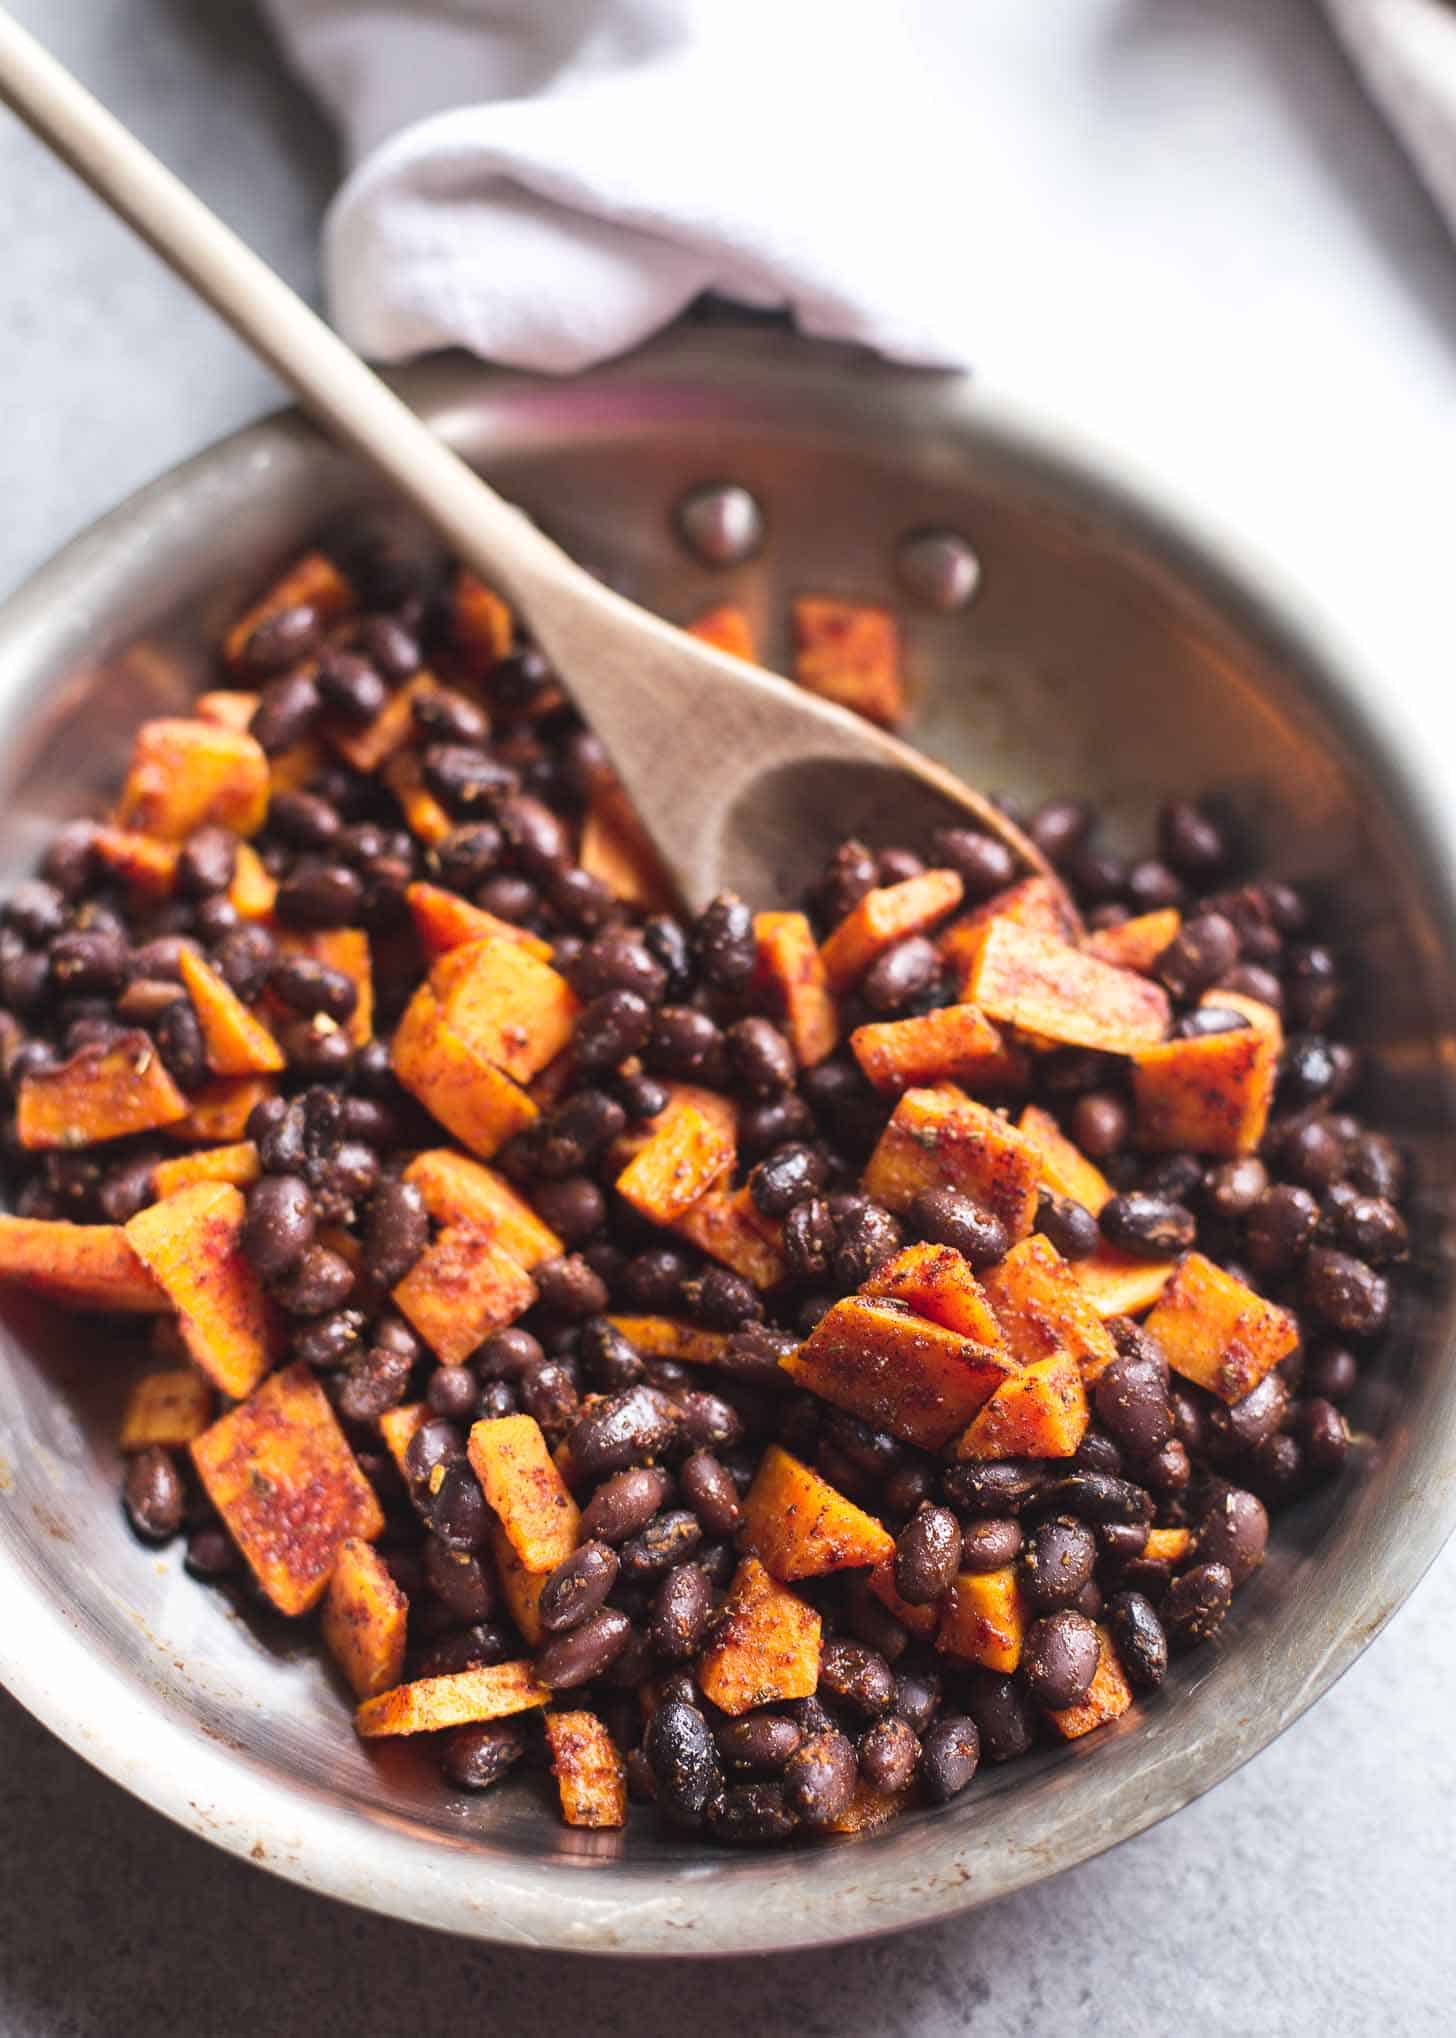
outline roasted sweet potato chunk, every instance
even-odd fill
[[[905,716],[905,701],[898,630],[893,612],[881,606],[826,597],[802,596],[793,602],[791,616],[794,645],[793,674],[798,684],[885,727],[896,728]]]
[[[756,914],[754,924],[757,953],[752,992],[771,999],[801,1068],[814,1067],[833,1051],[838,1039],[838,1012],[810,921],[804,913],[772,911]]]
[[[450,950],[473,941],[490,938],[515,942],[542,961],[549,961],[552,952],[550,944],[527,930],[495,917],[451,891],[419,881],[407,887],[406,897],[423,950],[432,961]]]
[[[865,1297],[882,1297],[902,1304],[914,1313],[995,1351],[1005,1346],[1001,1328],[982,1287],[962,1254],[954,1247],[924,1242],[906,1247],[877,1270],[858,1292]]]
[[[746,1187],[732,1191],[716,1186],[673,1220],[670,1229],[734,1270],[759,1289],[770,1289],[784,1278],[786,1268],[781,1249],[781,1229],[776,1221],[765,1218],[758,1210]]]
[[[1154,1304],[1174,1276],[1173,1262],[1132,1256],[1104,1243],[1088,1258],[1071,1264],[1072,1276],[1093,1310],[1104,1321],[1118,1315],[1140,1315]]]
[[[543,1260],[559,1255],[564,1249],[562,1239],[544,1223],[503,1176],[464,1155],[444,1148],[427,1150],[415,1156],[405,1171],[405,1178],[419,1189],[431,1218],[442,1227],[465,1222],[490,1236],[499,1247],[528,1272]]]
[[[124,1228],[129,1243],[166,1293],[177,1312],[178,1327],[191,1359],[223,1393],[237,1399],[249,1394],[266,1372],[279,1346],[279,1321],[240,1245],[246,1201],[238,1188],[223,1182],[202,1182],[176,1193],[136,1214]]]
[[[123,1034],[110,1044],[95,1043],[81,1047],[62,1064],[23,1075],[17,1090],[16,1123],[20,1145],[30,1150],[62,1150],[115,1139],[176,1124],[188,1115],[188,1101],[167,1071],[149,1035],[139,1030]]]
[[[668,1124],[679,1106],[689,1104],[715,1126],[719,1138],[737,1152],[737,1107],[730,1097],[704,1086],[668,1081],[664,1085],[670,1101],[663,1110],[613,1141],[608,1157],[611,1167],[619,1170],[643,1150],[657,1133]]]
[[[176,843],[159,841],[147,835],[115,827],[102,826],[95,830],[92,840],[93,853],[121,882],[137,893],[154,898],[167,897],[173,890],[180,851]]]
[[[1090,1419],[1083,1379],[1074,1358],[1064,1351],[1051,1356],[1031,1363],[1007,1380],[995,1393],[961,1437],[956,1448],[957,1458],[982,1460],[1018,1457],[1066,1458],[1076,1453]]]
[[[1202,1007],[1216,1007],[1238,1013],[1271,1042],[1276,1057],[1282,1053],[1284,1045],[1284,1032],[1279,1014],[1265,1002],[1245,994],[1219,988],[1205,992],[1200,1001]]]
[[[1277,1049],[1269,1036],[1251,1025],[1231,1031],[1173,1040],[1139,1051],[1133,1065],[1134,1133],[1136,1143],[1146,1150],[1230,1157],[1256,1152],[1263,1138],[1273,1097],[1277,1068]]]
[[[240,732],[247,732],[259,704],[259,694],[253,691],[229,690],[213,690],[200,695],[194,704],[194,711],[198,719]]]
[[[395,751],[380,768],[380,777],[397,801],[407,828],[418,840],[430,847],[437,846],[449,836],[454,825],[451,815],[425,784],[422,762],[416,750],[406,748]]]
[[[509,605],[470,571],[462,569],[457,573],[451,594],[449,622],[452,649],[469,675],[477,679],[486,677],[494,666],[511,650],[515,625]]]
[[[224,639],[224,656],[230,666],[241,665],[251,636],[261,623],[288,608],[307,605],[327,624],[357,608],[357,598],[351,584],[327,556],[316,549],[303,555],[234,623]]]
[[[429,1417],[430,1411],[424,1401],[400,1405],[383,1413],[378,1419],[380,1435],[402,1477],[407,1480],[406,1455],[409,1446],[418,1430]]]
[[[1045,1716],[1052,1728],[1065,1739],[1076,1739],[1121,1716],[1133,1703],[1133,1694],[1111,1638],[1106,1629],[1099,1625],[1099,1660],[1086,1696],[1075,1706],[1061,1710],[1048,1710]]]
[[[450,949],[432,968],[429,981],[445,1024],[479,1057],[519,1082],[528,1081],[569,1044],[579,1004],[563,977],[516,942],[488,937]]]
[[[1028,1619],[1020,1591],[1014,1564],[990,1572],[960,1572],[946,1597],[936,1637],[937,1650],[1006,1676],[1019,1666]]]
[[[796,1384],[923,1449],[939,1450],[952,1440],[1015,1368],[1003,1347],[987,1347],[914,1315],[898,1303],[855,1296],[835,1302],[804,1343],[781,1363]]]
[[[0,1282],[14,1282],[58,1305],[73,1310],[148,1314],[164,1311],[169,1306],[166,1294],[140,1259],[122,1227],[107,1225],[82,1225],[60,1220],[30,1219],[0,1213]]]
[[[1085,945],[1087,952],[1112,965],[1144,974],[1150,974],[1158,958],[1179,933],[1182,917],[1178,909],[1169,907],[1137,916],[1113,927],[1094,932],[1087,937]]]
[[[477,1422],[471,1430],[468,1448],[470,1461],[487,1499],[524,1568],[547,1573],[575,1549],[580,1513],[550,1455],[543,1433],[532,1417],[522,1414]]]
[[[184,947],[179,954],[179,970],[201,1027],[209,1066],[216,1075],[233,1076],[282,1071],[286,1060],[275,1038],[241,1001],[225,980],[191,949]]]
[[[1240,1399],[1300,1343],[1295,1317],[1195,1251],[1186,1255],[1144,1326],[1162,1347],[1173,1370],[1230,1404]]]
[[[544,1723],[553,1776],[557,1783],[563,1819],[568,1826],[592,1829],[617,1829],[627,1823],[627,1797],[625,1763],[602,1719],[588,1711],[546,1712]]]
[[[910,1788],[891,1793],[879,1791],[860,1778],[848,1804],[843,1811],[825,1823],[823,1831],[839,1836],[847,1836],[875,1830],[893,1820],[910,1803],[914,1790]]]
[[[1034,875],[1021,879],[959,917],[939,935],[938,948],[964,994],[965,979],[978,951],[986,930],[993,920],[1003,919],[1062,941],[1074,941],[1079,931],[1068,910],[1066,895],[1059,883],[1049,877]]]
[[[164,1373],[145,1373],[128,1394],[118,1442],[123,1451],[146,1451],[155,1443],[168,1451],[182,1451],[207,1428],[213,1417],[213,1391],[204,1378],[192,1366],[172,1366]]]
[[[500,1718],[547,1705],[551,1693],[536,1681],[530,1662],[519,1660],[417,1680],[364,1700],[355,1713],[355,1729],[363,1739],[421,1733]]]
[[[1119,969],[1054,938],[1000,918],[989,925],[967,974],[963,994],[992,1018],[1042,1040],[1126,1054],[1162,1040],[1168,1031],[1170,1008],[1163,987],[1131,971]]]
[[[446,1225],[390,1293],[397,1307],[445,1365],[464,1363],[490,1333],[514,1322],[536,1299],[535,1282],[490,1231],[464,1221]]]
[[[872,1568],[865,1580],[867,1588],[908,1631],[921,1640],[929,1640],[935,1635],[939,1621],[938,1604],[914,1605],[900,1597],[896,1584],[893,1560],[887,1560]]]
[[[819,950],[828,985],[836,993],[850,989],[884,951],[908,936],[925,933],[955,908],[962,898],[963,886],[959,874],[947,869],[931,869],[896,883],[870,891],[832,931]]]
[[[577,858],[582,868],[605,884],[614,895],[643,912],[673,911],[678,903],[674,884],[626,794],[614,777],[594,786],[583,822]]]
[[[374,719],[362,726],[336,721],[329,724],[326,733],[333,748],[359,772],[376,772],[412,739],[415,733],[414,702],[420,698],[440,691],[439,683],[431,673],[422,670],[391,695]]]
[[[545,1638],[538,1611],[540,1596],[554,1565],[533,1570],[522,1563],[503,1527],[496,1521],[490,1528],[489,1544],[496,1575],[507,1610],[523,1639],[533,1648],[540,1646]]]
[[[1042,1234],[1036,1234],[1018,1243],[1000,1263],[985,1271],[982,1286],[1011,1351],[1022,1366],[1061,1353],[1071,1356],[1084,1379],[1093,1383],[1116,1356],[1116,1345],[1075,1278],[1075,1271]]]
[[[369,1699],[398,1686],[404,1667],[409,1602],[370,1542],[353,1537],[341,1545],[323,1603],[321,1625],[324,1642],[359,1700]]]
[[[178,844],[204,825],[219,825],[245,837],[257,833],[266,818],[270,787],[267,757],[252,736],[198,720],[163,718],[144,723],[139,730],[115,819],[121,827]]]
[[[270,918],[276,904],[278,884],[249,843],[239,842],[237,846],[234,876],[227,893],[228,901],[244,921],[262,921]]]
[[[200,1182],[222,1182],[246,1189],[260,1177],[261,1166],[256,1146],[249,1140],[186,1154],[157,1164],[153,1171],[153,1187],[157,1199],[162,1200]]]
[[[813,1694],[819,1681],[821,1617],[789,1588],[777,1582],[757,1558],[749,1554],[739,1564],[717,1625],[697,1664],[697,1681],[705,1696],[722,1711],[735,1717],[760,1706]]]
[[[268,1598],[282,1613],[294,1615],[310,1610],[322,1597],[343,1545],[353,1537],[372,1542],[383,1529],[383,1516],[372,1488],[361,1472],[323,1392],[306,1363],[272,1374],[245,1402],[221,1418],[193,1442],[192,1455],[204,1487]]]
[[[192,1096],[185,1116],[166,1128],[168,1136],[181,1140],[212,1145],[228,1145],[242,1142],[252,1110],[275,1090],[276,1084],[271,1077],[253,1076],[237,1078],[215,1078]]]
[[[616,1179],[617,1192],[653,1224],[668,1225],[709,1191],[735,1164],[735,1143],[724,1134],[721,1119],[709,1119],[690,1102],[679,1099],[661,1115],[649,1140]]]
[[[1150,1528],[1142,1554],[1143,1561],[1165,1562],[1175,1565],[1183,1561],[1192,1547],[1192,1532],[1186,1527],[1175,1527]]]
[[[392,1044],[392,1064],[399,1081],[450,1132],[480,1158],[489,1158],[510,1138],[538,1116],[535,1105],[511,1079],[473,1051],[445,1021],[430,986],[422,985],[415,993],[397,1029]]]
[[[758,662],[752,627],[746,612],[739,604],[723,603],[703,613],[687,626],[688,634],[722,651],[751,663]]]
[[[882,1523],[855,1505],[812,1469],[775,1444],[764,1453],[743,1504],[744,1524],[739,1547],[757,1556],[776,1579],[787,1582],[849,1568],[868,1567],[891,1559],[895,1542]]]
[[[727,1333],[704,1328],[680,1319],[658,1315],[613,1314],[609,1320],[644,1357],[673,1359],[683,1363],[710,1365],[719,1363],[729,1340]]]
[[[911,1087],[957,1082],[982,1090],[1024,1085],[1028,1072],[1025,1058],[1009,1046],[996,1028],[974,1005],[950,1005],[904,1019],[874,1022],[855,1029],[850,1044],[864,1075],[878,1088],[895,1094]]]
[[[1100,1171],[1060,1129],[1051,1115],[1036,1105],[1027,1105],[1018,1121],[1018,1132],[1037,1149],[1042,1183],[1054,1193],[1078,1203],[1097,1216],[1112,1194],[1111,1185]]]
[[[1031,1231],[1036,1208],[1039,1167],[1036,1150],[996,1112],[949,1086],[908,1090],[900,1099],[864,1171],[864,1191],[895,1212],[907,1211],[919,1191],[949,1187],[967,1194],[1001,1219],[1013,1241]]]

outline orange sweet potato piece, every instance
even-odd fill
[[[404,1665],[409,1602],[370,1542],[352,1537],[341,1545],[322,1606],[321,1629],[325,1644],[359,1700],[371,1698],[398,1685]]]
[[[536,1300],[536,1287],[530,1276],[489,1232],[469,1222],[447,1224],[390,1293],[397,1307],[445,1365],[464,1363],[490,1333],[514,1322]]]
[[[480,1158],[489,1159],[506,1141],[537,1118],[537,1108],[512,1079],[476,1054],[443,1019],[437,1000],[428,985],[420,985],[403,1015],[392,1042],[392,1067],[400,1082],[444,1127]]]
[[[593,788],[583,821],[577,858],[580,866],[602,881],[613,895],[643,912],[675,911],[678,901],[673,881],[621,786],[614,779],[602,781]]]
[[[190,948],[183,947],[179,955],[179,970],[200,1024],[209,1065],[216,1075],[234,1076],[281,1071],[286,1066],[284,1054],[270,1031],[257,1020],[224,979]]]
[[[999,918],[989,925],[967,974],[963,994],[995,1019],[1046,1041],[1127,1054],[1162,1040],[1169,1030],[1170,1006],[1162,986],[1127,970],[1118,969],[1057,939]]]
[[[680,1319],[657,1315],[613,1314],[608,1320],[644,1357],[673,1359],[683,1363],[711,1365],[719,1363],[729,1340],[727,1333],[703,1328]]]
[[[515,624],[508,604],[471,572],[463,568],[458,571],[451,594],[449,623],[452,646],[469,675],[477,679],[486,677],[492,668],[511,650]]]
[[[852,1032],[850,1046],[864,1074],[877,1088],[894,1093],[913,1087],[956,1081],[978,1089],[1023,1086],[1028,1074],[1025,1057],[1010,1048],[999,1032],[974,1005],[950,1005],[904,1019],[868,1023]]]
[[[1269,1035],[1249,1025],[1234,1030],[1170,1041],[1139,1051],[1133,1065],[1134,1135],[1137,1146],[1150,1151],[1185,1151],[1225,1158],[1255,1153],[1263,1138],[1273,1098],[1277,1069],[1277,1051]]]
[[[179,1331],[193,1361],[225,1395],[239,1399],[252,1391],[273,1361],[280,1340],[278,1319],[240,1245],[246,1200],[238,1187],[222,1182],[200,1182],[142,1210],[124,1226],[129,1242],[166,1293],[176,1311]]]
[[[1002,1675],[1012,1674],[1020,1662],[1028,1619],[1014,1565],[1008,1565],[990,1572],[960,1572],[945,1599],[935,1644],[938,1650]]]
[[[279,882],[269,873],[249,843],[240,842],[237,846],[235,872],[227,894],[229,902],[242,919],[250,922],[270,919],[276,903]]]
[[[406,896],[421,946],[430,961],[459,946],[488,937],[515,942],[542,961],[549,961],[552,951],[550,944],[527,930],[500,919],[469,902],[454,892],[421,881],[407,887]]]
[[[960,903],[964,888],[958,873],[947,869],[930,869],[894,884],[871,890],[832,931],[819,950],[827,981],[834,993],[849,990],[884,951],[908,936],[925,933]]]
[[[355,1010],[345,1024],[351,1040],[357,1045],[363,1045],[370,1039],[373,1029],[374,998],[371,948],[369,934],[362,928],[280,929],[275,937],[280,951],[285,955],[306,957],[339,971],[354,983],[356,994]]]
[[[506,1607],[518,1631],[529,1646],[538,1647],[546,1637],[538,1613],[540,1594],[554,1566],[532,1569],[522,1563],[500,1522],[493,1522],[489,1532],[489,1545],[496,1575]]]
[[[757,1558],[749,1554],[739,1563],[720,1617],[697,1664],[697,1681],[704,1694],[725,1713],[735,1717],[765,1704],[812,1695],[818,1685],[822,1623],[818,1614],[786,1586],[779,1584]]]
[[[1195,1251],[1186,1255],[1144,1326],[1162,1347],[1173,1370],[1231,1404],[1249,1392],[1300,1342],[1297,1322],[1289,1312],[1257,1295],[1252,1289]]]
[[[173,890],[180,851],[176,843],[159,841],[150,836],[116,827],[102,825],[96,829],[92,838],[93,852],[112,874],[138,893],[155,898],[167,897]]]
[[[1046,1711],[1045,1716],[1052,1728],[1065,1739],[1076,1739],[1119,1717],[1129,1709],[1133,1701],[1132,1691],[1108,1631],[1099,1624],[1099,1659],[1091,1685],[1083,1699],[1070,1708]]]
[[[445,1023],[477,1055],[520,1083],[528,1081],[569,1045],[580,1004],[563,977],[516,942],[487,937],[452,949],[434,963],[428,980]]]
[[[1097,1216],[1113,1193],[1111,1185],[1100,1171],[1060,1129],[1052,1116],[1037,1105],[1027,1105],[1018,1122],[1018,1130],[1037,1150],[1041,1181],[1054,1193],[1078,1203]]]
[[[386,759],[380,769],[380,777],[398,802],[407,828],[416,838],[428,846],[434,846],[444,841],[454,826],[451,816],[425,784],[422,762],[414,749],[399,749]]]
[[[739,1548],[758,1557],[774,1577],[785,1582],[851,1568],[869,1567],[892,1559],[895,1541],[879,1520],[860,1509],[821,1476],[777,1445],[771,1445],[764,1453],[743,1504],[743,1528]]]
[[[746,612],[739,604],[723,603],[703,613],[687,626],[688,634],[723,651],[752,663],[758,662],[752,628]]]
[[[863,1183],[866,1193],[896,1212],[907,1211],[919,1191],[946,1187],[966,1193],[1001,1219],[1013,1241],[1029,1233],[1034,1222],[1040,1169],[1035,1149],[1000,1116],[951,1085],[905,1091],[866,1166]]]
[[[260,1177],[261,1165],[256,1146],[250,1140],[202,1150],[157,1163],[153,1170],[152,1180],[154,1196],[160,1201],[198,1182],[222,1182],[246,1189]]]
[[[898,1303],[851,1295],[833,1304],[798,1350],[781,1361],[783,1370],[800,1386],[871,1423],[925,1449],[940,1450],[958,1434],[1015,1367],[1003,1348],[982,1345],[912,1314]]]
[[[382,1438],[401,1476],[408,1480],[406,1465],[406,1453],[417,1432],[430,1417],[430,1410],[423,1401],[399,1405],[378,1417],[378,1427]]]
[[[898,630],[894,614],[882,606],[807,595],[792,602],[791,617],[794,645],[793,674],[798,684],[885,727],[894,728],[904,719],[905,703]]]
[[[269,783],[270,799],[307,788],[330,760],[327,751],[318,739],[310,736],[302,739],[285,750],[269,758]]]
[[[1079,930],[1069,911],[1065,892],[1057,880],[1034,874],[1017,881],[959,917],[941,933],[937,945],[945,962],[959,979],[962,996],[967,973],[978,952],[986,930],[993,920],[1004,919],[1062,941],[1075,940]]]
[[[133,1453],[155,1446],[173,1450],[185,1449],[213,1421],[214,1393],[208,1381],[190,1365],[147,1374],[135,1383],[128,1398],[119,1434],[119,1447],[123,1453]]]
[[[1143,1561],[1178,1564],[1188,1555],[1192,1545],[1192,1532],[1186,1527],[1150,1528],[1142,1554]]]
[[[257,833],[266,818],[269,794],[268,760],[252,736],[199,720],[161,718],[143,723],[138,731],[115,819],[120,827],[178,844],[204,825],[221,825],[244,837]]]
[[[1089,1258],[1072,1263],[1071,1270],[1080,1290],[1100,1319],[1122,1315],[1139,1315],[1154,1304],[1174,1275],[1173,1262],[1135,1257],[1104,1243]]]
[[[285,609],[305,604],[314,609],[322,621],[329,623],[357,608],[357,597],[350,583],[327,556],[316,550],[304,554],[234,623],[224,639],[223,650],[229,666],[240,665],[252,634],[262,622]]]
[[[243,733],[247,732],[259,704],[258,692],[235,690],[213,690],[199,696],[194,705],[194,711],[198,719]]]
[[[734,1141],[724,1136],[721,1120],[710,1119],[688,1101],[676,1101],[661,1116],[650,1138],[615,1180],[618,1193],[649,1221],[667,1226],[710,1190],[735,1165]]]
[[[732,1099],[720,1092],[698,1085],[669,1081],[663,1084],[670,1100],[662,1111],[613,1142],[609,1152],[610,1165],[619,1170],[644,1149],[652,1138],[667,1124],[679,1106],[689,1104],[714,1125],[720,1138],[736,1148],[737,1134],[737,1107]]]
[[[438,681],[428,671],[421,671],[393,693],[372,720],[361,726],[340,721],[329,722],[326,732],[329,743],[354,769],[362,773],[377,773],[388,759],[412,740],[416,727],[413,710],[415,699],[440,691]]]
[[[839,1032],[837,1009],[810,922],[804,913],[773,911],[755,915],[756,962],[752,990],[756,996],[771,1000],[801,1068],[814,1067],[835,1049]]]
[[[477,1422],[472,1427],[468,1443],[469,1459],[487,1499],[522,1565],[531,1571],[549,1572],[575,1549],[580,1516],[578,1509],[552,1459],[540,1426],[529,1415],[519,1414]]]
[[[786,1266],[781,1249],[781,1226],[758,1211],[746,1186],[732,1191],[719,1186],[709,1191],[671,1223],[672,1230],[761,1289],[774,1288],[785,1276]]]
[[[982,1460],[1018,1457],[1064,1458],[1074,1455],[1088,1426],[1089,1412],[1082,1376],[1073,1357],[1063,1351],[1025,1366],[997,1390],[960,1439],[955,1450],[957,1458]]]
[[[861,1778],[857,1782],[849,1802],[843,1811],[825,1822],[822,1830],[842,1837],[876,1830],[897,1817],[911,1801],[914,1792],[911,1788],[889,1793],[877,1790]]]
[[[1168,907],[1134,917],[1116,926],[1091,933],[1084,943],[1087,952],[1112,965],[1149,975],[1158,958],[1180,931],[1182,917],[1177,908]]]
[[[15,1283],[62,1307],[85,1311],[150,1314],[168,1309],[166,1294],[139,1258],[122,1227],[109,1225],[83,1225],[61,1220],[28,1219],[0,1213],[0,1283]]]
[[[984,1272],[981,1283],[1013,1355],[1022,1366],[1063,1353],[1072,1359],[1085,1381],[1094,1382],[1117,1355],[1113,1339],[1077,1282],[1074,1269],[1043,1234],[1035,1234],[1014,1246],[1004,1259]]]
[[[192,1456],[203,1486],[271,1603],[286,1615],[308,1612],[322,1598],[342,1546],[352,1538],[372,1541],[383,1531],[383,1516],[372,1488],[359,1468],[323,1392],[308,1366],[301,1362],[269,1376],[252,1395],[193,1441]]]
[[[929,1640],[936,1632],[939,1621],[938,1603],[919,1605],[910,1604],[901,1597],[896,1586],[893,1560],[886,1560],[873,1568],[865,1579],[867,1589],[888,1609],[901,1624],[920,1640]]]
[[[551,1693],[536,1681],[531,1663],[519,1660],[417,1680],[364,1700],[355,1713],[355,1729],[362,1738],[434,1732],[451,1727],[501,1718],[547,1705]]]
[[[983,1289],[963,1255],[953,1247],[923,1241],[907,1247],[881,1266],[859,1289],[861,1296],[890,1298],[932,1322],[996,1351],[1005,1345],[1001,1329]]]
[[[164,1066],[149,1035],[140,1030],[124,1034],[108,1045],[97,1043],[81,1047],[63,1064],[24,1075],[18,1087],[16,1122],[19,1143],[28,1150],[69,1149],[173,1125],[188,1115],[188,1102]]]
[[[553,1774],[557,1782],[563,1819],[568,1826],[592,1829],[617,1829],[627,1823],[626,1765],[603,1721],[590,1711],[546,1712],[544,1723]]]
[[[432,1149],[419,1153],[405,1170],[405,1178],[419,1189],[431,1219],[442,1227],[465,1222],[486,1234],[526,1271],[564,1251],[562,1239],[548,1227],[502,1176],[452,1149]]]
[[[227,1145],[242,1141],[254,1107],[274,1092],[276,1085],[270,1077],[248,1076],[236,1078],[215,1078],[192,1096],[185,1116],[167,1128],[170,1137],[215,1145]]]

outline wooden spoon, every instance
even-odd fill
[[[938,825],[966,821],[1007,843],[1023,866],[1047,873],[1042,856],[988,799],[930,760],[833,705],[685,635],[597,582],[469,469],[292,291],[4,11],[0,9],[0,98],[266,360],[331,436],[355,450],[417,508],[456,554],[512,601],[600,738],[686,904],[696,910],[725,885],[756,901],[792,896],[846,834],[919,844]]]

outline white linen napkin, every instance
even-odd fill
[[[263,0],[294,62],[339,121],[351,169],[325,225],[325,277],[332,317],[365,354],[390,361],[453,343],[503,363],[563,373],[630,348],[707,290],[758,308],[787,308],[807,333],[863,342],[894,359],[960,365],[974,355],[978,283],[971,247],[997,197],[970,189],[956,108],[941,92],[948,52],[974,44],[977,8],[963,0],[903,7],[878,0]],[[1443,0],[1324,0],[1348,49],[1456,226],[1456,11]],[[995,288],[1013,287],[1016,260],[1055,260],[1051,243],[1038,248],[1012,213],[1002,247]],[[964,239],[948,238],[947,222],[964,222]]]

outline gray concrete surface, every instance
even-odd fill
[[[88,2038],[481,2031],[951,2034],[988,2038],[1430,2034],[1451,2030],[1456,1982],[1455,1749],[1447,1707],[1456,1672],[1456,1551],[1451,1551],[1338,1689],[1272,1749],[1178,1819],[1053,1884],[961,1922],[871,1946],[787,1959],[654,1969],[485,1951],[365,1917],[286,1887],[180,1834],[97,1776],[0,1695],[0,2033],[5,2038]],[[988,309],[986,370],[1124,445],[1262,547],[1361,645],[1427,736],[1450,724],[1449,507],[1456,412],[1456,254],[1303,1],[977,0],[996,59],[1037,77],[1077,175],[1080,216],[1099,222],[1099,290],[1074,328],[1049,335],[1030,276],[1023,347],[1003,306]],[[0,592],[126,490],[272,401],[265,375],[11,125],[0,119]],[[327,134],[279,71],[245,0],[21,0],[16,8],[294,281],[313,289],[316,222],[334,172]]]

